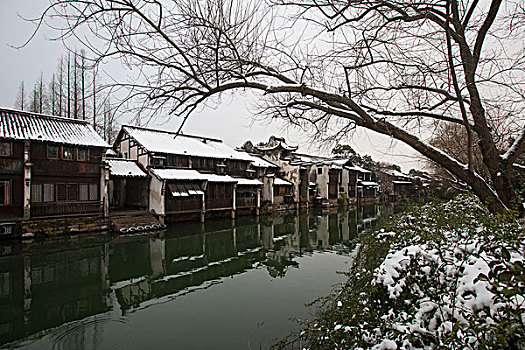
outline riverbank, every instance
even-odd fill
[[[386,224],[382,229],[359,237],[355,261],[347,274],[348,280],[343,286],[329,296],[318,301],[321,310],[314,319],[303,322],[303,329],[281,341],[275,347],[281,349],[415,349],[502,348],[523,349],[525,334],[523,319],[525,312],[525,276],[524,261],[525,241],[524,233],[514,218],[491,215],[475,198],[463,196],[446,203],[437,202],[413,209]]]

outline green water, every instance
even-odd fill
[[[166,231],[146,235],[126,236],[93,235],[76,238],[28,242],[0,242],[0,348],[53,349],[264,349],[275,339],[286,335],[298,325],[289,318],[306,318],[311,311],[303,305],[329,293],[335,284],[342,282],[345,278],[336,271],[346,271],[351,262],[355,236],[362,230],[375,225],[379,217],[390,211],[374,206],[348,211],[312,211],[259,217],[241,217],[236,220],[210,220],[206,224],[188,223],[170,225]]]

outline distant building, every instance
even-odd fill
[[[315,204],[328,205],[334,205],[342,203],[355,203],[358,198],[364,198],[377,199],[378,184],[372,179],[373,175],[371,171],[357,167],[348,159],[323,157],[297,153],[297,146],[288,145],[283,138],[272,136],[267,143],[261,143],[255,146],[256,150],[267,160],[279,166],[280,169],[275,176],[271,175],[269,179],[265,180],[265,184],[272,182],[271,178],[281,179],[289,183],[289,189],[286,193],[287,199],[284,206],[276,200],[271,201],[271,205],[277,205],[282,209],[288,209],[294,206],[310,206]],[[268,201],[270,195],[263,198]],[[284,189],[279,190],[284,193]]]
[[[109,212],[105,194],[107,183],[104,163],[106,150],[109,146],[86,121],[37,114],[9,109],[0,109],[0,224],[2,228],[0,232],[8,232],[13,224],[22,220],[85,216],[105,216]]]

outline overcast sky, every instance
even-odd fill
[[[32,86],[42,71],[46,81],[56,68],[60,56],[66,52],[61,42],[55,42],[47,40],[45,31],[39,34],[24,48],[16,49],[11,46],[19,46],[29,39],[34,26],[21,18],[35,18],[47,4],[49,0],[1,0],[0,13],[0,55],[1,59],[0,72],[1,79],[0,92],[0,107],[13,108],[20,83],[24,81],[27,87]],[[192,115],[184,128],[185,133],[219,138],[232,147],[239,146],[247,140],[258,142],[267,140],[270,135],[284,136],[288,143],[300,145],[299,152],[326,155],[331,146],[311,144],[309,136],[299,130],[291,130],[279,122],[263,123],[253,123],[250,97],[240,97],[238,98],[226,98],[219,108],[213,110],[207,109]],[[413,151],[389,138],[369,132],[358,131],[349,143],[359,154],[369,154],[376,160],[397,163],[406,171],[412,168],[420,168],[424,166]],[[153,123],[148,126],[176,130],[181,120],[174,119],[160,124]]]

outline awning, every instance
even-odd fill
[[[168,186],[171,193],[173,197],[188,197],[191,195],[203,195],[204,193],[198,184],[169,184]]]

